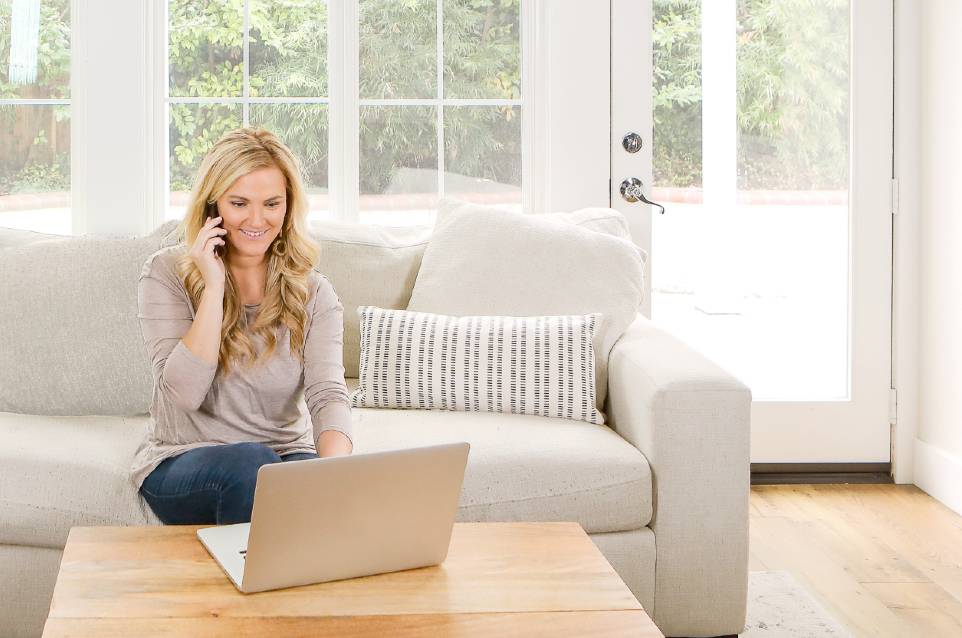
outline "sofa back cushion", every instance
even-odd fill
[[[0,227],[0,250],[12,247],[24,246],[30,244],[51,239],[61,239],[67,236],[17,228]]]
[[[0,227],[0,369],[0,411],[47,415],[124,415],[147,413],[153,385],[137,317],[137,280],[146,258],[158,250],[177,242],[176,232],[179,220],[169,220],[145,236],[104,235],[62,236]],[[385,226],[314,220],[310,225],[311,234],[322,245],[318,270],[330,279],[344,307],[344,363],[346,377],[357,378],[360,353],[359,306],[369,305],[392,309],[406,309],[434,226]],[[618,224],[608,211],[581,212],[568,221],[577,225]],[[616,226],[603,231],[617,233]]]
[[[312,225],[313,236],[322,246],[318,270],[330,279],[344,307],[344,364],[346,377],[358,378],[360,351],[360,326],[359,307],[369,305],[393,309],[404,309],[408,304],[424,251],[431,235],[432,226],[393,227],[329,222],[317,222]]]
[[[168,224],[145,236],[49,236],[3,228],[0,255],[0,374],[0,411],[44,415],[132,415],[146,412],[151,393],[151,379],[137,317],[137,279],[145,259],[157,249]]]
[[[613,345],[637,315],[644,293],[644,257],[630,240],[593,228],[585,228],[563,215],[528,215],[476,204],[444,202],[440,216],[424,255],[407,310],[456,316],[475,315],[527,316],[602,313],[594,343],[596,384],[596,407],[602,412],[607,389],[607,359]]]

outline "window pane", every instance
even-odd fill
[[[437,98],[437,17],[435,0],[359,0],[359,28],[360,68],[359,73],[360,97],[364,99]]]
[[[170,104],[169,138],[170,150],[169,158],[170,166],[170,204],[166,219],[181,217],[190,191],[194,183],[197,171],[203,158],[215,142],[228,131],[241,126],[242,120],[241,104],[226,105],[206,104]]]
[[[443,8],[444,80],[444,97],[460,99],[481,98],[520,99],[521,81],[520,24],[520,0],[489,0],[485,2],[465,2],[461,0],[445,0]]]
[[[521,108],[505,106],[444,107],[445,170],[444,179],[444,192],[458,198],[481,202],[521,204]]]
[[[654,167],[656,182],[655,200],[669,203],[669,214],[653,216],[652,251],[660,257],[652,265],[652,318],[751,385],[756,400],[825,401],[849,398],[849,229],[848,182],[850,1],[844,0],[739,0],[728,4],[694,0],[654,0],[655,86]],[[706,144],[702,153],[702,133],[730,143]],[[731,117],[717,104],[737,106]]]
[[[738,121],[738,189],[845,190],[848,184],[849,24],[848,3],[832,0],[805,3],[804,9],[796,2],[773,3],[769,0],[738,0],[737,72],[739,116]]]
[[[70,0],[46,0],[31,2],[0,0],[0,98],[34,99],[39,98],[65,99],[70,97]]]
[[[170,97],[213,97],[222,96],[237,97],[242,95],[243,71],[243,2],[239,0],[208,0],[202,3],[195,0],[169,0],[169,37]]]
[[[305,187],[308,193],[310,205],[310,212],[319,217],[326,217],[330,216],[328,197],[328,107],[322,104],[252,104],[249,116],[251,126],[261,126],[271,131],[284,143],[288,146],[301,163]]]
[[[403,224],[414,223],[430,223],[438,201],[436,108],[421,106],[361,106],[360,113],[360,217],[362,222]]]
[[[701,4],[701,0],[653,0],[653,173],[655,185],[674,188],[701,187],[702,181]]]
[[[70,216],[71,199],[70,166],[70,105],[0,105],[0,131],[3,131],[0,146],[0,226],[67,235],[71,234],[72,224]]]
[[[249,50],[250,58],[250,95],[272,97],[326,97],[328,92],[327,79],[327,2],[323,0],[251,0],[249,12],[250,22]]]

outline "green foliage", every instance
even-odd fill
[[[23,167],[7,184],[0,184],[0,192],[4,192],[4,186],[12,193],[34,193],[52,191],[70,190],[70,182],[69,153],[60,153],[53,162],[32,162]]]
[[[739,0],[737,46],[738,90],[738,187],[745,189],[846,189],[848,184],[849,18],[849,0]]]
[[[742,188],[845,188],[848,180],[848,0],[739,0],[737,11],[738,184]],[[701,185],[701,0],[654,0],[654,175],[659,185],[696,186]],[[444,0],[442,71],[446,98],[521,98],[519,0]],[[327,97],[327,3],[323,0],[250,0],[250,95],[270,97]],[[364,98],[434,98],[437,94],[436,2],[432,0],[361,0],[360,91]],[[169,0],[170,95],[185,97],[243,96],[243,0]],[[432,106],[363,107],[360,124],[361,192],[376,193],[388,188],[398,167],[437,167],[437,114]],[[519,107],[445,107],[444,112],[445,170],[520,185],[520,111]],[[25,110],[47,107],[0,107],[0,130],[7,131],[0,146],[0,194],[14,188],[69,188],[69,107],[55,107],[53,118],[22,119]],[[0,97],[69,98],[70,44],[70,0],[42,0],[37,84],[15,88],[7,78],[12,0],[0,0]],[[243,123],[240,105],[172,104],[170,128],[171,187],[189,189],[204,153],[221,134]],[[269,127],[296,151],[311,190],[325,189],[328,182],[328,138],[326,105],[251,105],[249,122]],[[56,149],[45,142],[57,137]]]
[[[362,0],[359,5],[359,91],[362,99],[437,98],[437,17],[435,0]],[[443,34],[445,54],[442,67],[446,98],[520,98],[520,0],[445,0]],[[250,95],[269,97],[328,97],[326,3],[319,0],[252,0],[250,7]],[[242,96],[243,63],[242,48],[243,5],[241,0],[170,0],[170,34],[171,96]],[[362,107],[360,123],[361,193],[380,193],[390,186],[399,167],[437,168],[437,116],[434,107],[410,106]],[[447,107],[444,112],[446,169],[508,183],[520,185],[520,109],[509,107]],[[271,129],[299,155],[310,190],[324,190],[328,184],[327,119],[314,105],[251,105],[249,122]],[[219,112],[208,105],[171,105],[171,188],[189,189],[202,156],[219,135],[242,122],[240,110],[221,123]]]
[[[40,7],[39,42],[37,57],[37,82],[28,86],[16,86],[11,83],[8,75],[11,38],[12,0],[0,0],[0,98],[42,98],[65,99],[69,98],[70,44],[70,15],[69,10],[70,0],[42,0]]]
[[[172,97],[223,96],[238,97],[242,95],[243,61],[243,16],[244,0],[173,0],[168,3],[170,87],[169,92]]]
[[[205,153],[220,137],[229,131],[240,126],[242,121],[240,105],[180,104],[170,104],[170,145],[172,154],[170,160],[170,181],[172,190],[190,190],[193,184],[196,172]]]
[[[701,187],[702,144],[701,47],[701,0],[653,0],[653,176],[657,185],[681,187]]]
[[[69,106],[8,105],[0,108],[0,195],[12,192],[38,192],[69,188]],[[28,85],[13,85],[8,76],[11,42],[12,0],[0,0],[0,98],[9,99],[70,99],[70,0],[41,0],[36,82]]]
[[[737,75],[738,187],[744,189],[845,189],[848,182],[848,52],[849,34],[848,0],[738,0],[737,12],[736,53]],[[701,186],[701,0],[654,0],[654,174],[657,185],[680,186]]]

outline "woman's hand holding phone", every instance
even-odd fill
[[[228,232],[219,225],[222,221],[220,217],[209,217],[198,234],[189,252],[195,264],[203,276],[206,288],[218,287],[222,292],[225,286],[226,274],[225,265],[219,255],[215,254],[215,248],[226,244],[226,240],[221,237]]]

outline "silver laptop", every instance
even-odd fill
[[[470,446],[466,441],[432,446],[266,464],[258,469],[251,522],[197,529],[198,537],[240,592],[250,593],[441,564],[447,555]]]

